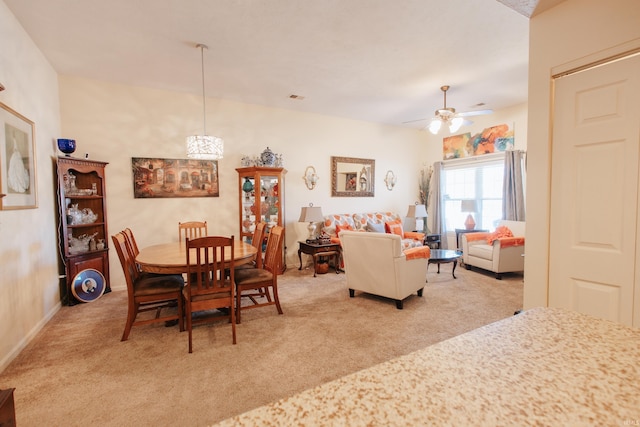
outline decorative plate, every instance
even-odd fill
[[[105,288],[105,280],[103,274],[94,269],[85,269],[78,273],[74,278],[71,287],[72,294],[80,301],[85,302],[93,302],[103,295]]]

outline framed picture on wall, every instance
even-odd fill
[[[134,198],[172,198],[203,197],[219,197],[218,164],[217,160],[176,159],[154,158],[132,158],[132,163]]]
[[[0,135],[0,194],[0,208],[4,210],[37,208],[36,166],[35,155],[35,126],[33,122],[1,102],[0,105],[0,121],[2,128]]]

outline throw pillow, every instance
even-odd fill
[[[400,220],[394,220],[396,221],[386,222],[385,225],[385,231],[390,234],[396,234],[400,236],[401,237],[405,236],[404,235],[402,224]]]
[[[488,244],[492,245],[494,241],[500,238],[507,237],[513,237],[513,234],[510,229],[506,226],[500,226],[496,228],[496,230],[492,233],[491,233],[487,236],[487,240]]]
[[[429,246],[421,246],[423,247],[418,247],[407,249],[403,251],[406,257],[406,260],[418,259],[422,258],[423,259],[429,259],[431,250]]]
[[[353,229],[351,226],[351,225],[344,223],[346,224],[336,224],[336,235],[339,235],[340,231],[348,230],[349,231],[353,231]]]
[[[379,223],[374,223],[370,221],[368,221],[366,226],[366,230],[369,232],[381,233],[385,233],[385,224]]]

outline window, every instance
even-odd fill
[[[476,223],[476,229],[486,229],[493,230],[502,218],[502,199],[504,172],[504,154],[500,153],[499,155],[487,155],[488,158],[478,159],[469,159],[444,162],[441,181],[441,193],[443,197],[444,218],[446,231],[453,231],[457,228],[465,228],[464,223],[469,213],[461,211],[461,200],[476,200],[477,212],[472,214]]]

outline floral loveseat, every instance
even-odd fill
[[[371,213],[339,214],[328,215],[324,217],[324,222],[322,228],[322,232],[330,236],[332,242],[340,243],[338,235],[340,231],[356,231],[398,234],[401,238],[402,246],[402,250],[423,246],[425,234],[420,232],[404,231],[402,227],[402,218],[397,213],[389,212],[375,212]]]

